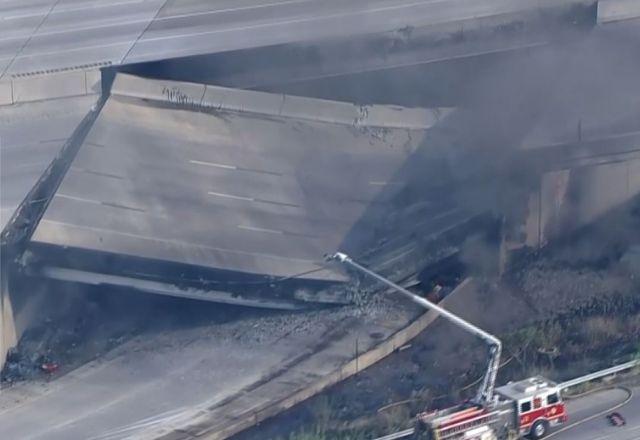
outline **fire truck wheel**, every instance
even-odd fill
[[[547,434],[548,430],[548,426],[547,422],[543,420],[538,420],[540,421],[535,422],[532,427],[530,432],[531,434],[531,438],[535,440],[541,439],[542,438]]]

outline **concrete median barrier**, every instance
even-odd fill
[[[124,96],[156,101],[161,101],[183,105],[193,105],[200,106],[205,92],[205,86],[201,84],[171,81],[154,81],[132,75],[118,74],[112,86],[111,94],[117,96]]]
[[[0,106],[26,102],[32,102],[53,99],[97,94],[101,93],[101,72],[97,70],[79,70],[47,74],[41,75],[25,75],[16,77],[0,83]]]
[[[597,23],[602,24],[624,20],[635,19],[640,19],[640,1],[636,0],[601,0],[598,2],[597,17]]]
[[[444,108],[440,109],[408,108],[384,105],[360,106],[349,103],[239,89],[164,80],[151,80],[125,74],[118,74],[112,88],[112,95],[132,97],[223,111],[250,113],[275,117],[281,117],[353,126],[411,129],[421,130],[430,128],[451,110]]]
[[[13,97],[12,86],[11,82],[0,82],[0,106],[5,105],[9,105],[13,104]]]
[[[12,80],[13,90],[14,102],[25,102],[56,98],[60,97],[84,95],[86,91],[85,76],[83,71],[37,77],[27,77]]]

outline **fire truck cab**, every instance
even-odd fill
[[[495,389],[496,395],[503,401],[511,401],[514,413],[514,427],[521,436],[528,436],[534,439],[539,439],[545,436],[551,427],[566,422],[567,416],[559,388],[556,383],[542,377],[537,376],[520,381],[509,383]]]

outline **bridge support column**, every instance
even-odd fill
[[[575,231],[579,228],[594,222],[609,212],[640,196],[640,157],[635,156],[618,161],[613,160],[602,163],[580,163],[572,168],[544,171],[519,193],[515,193],[503,203],[502,208],[504,217],[501,259],[502,268],[508,263],[509,254],[520,249],[541,249],[551,242]]]
[[[9,264],[7,256],[3,255],[0,264],[1,271],[0,274],[0,359],[0,369],[3,367],[6,360],[6,356],[10,348],[14,347],[17,343],[17,335],[10,292],[9,271]]]

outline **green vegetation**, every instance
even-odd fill
[[[533,323],[525,327],[502,336],[507,355],[512,354],[519,371],[514,372],[515,376],[541,374],[556,378],[558,366],[568,375],[582,374],[587,371],[576,371],[572,368],[591,370],[607,366],[598,364],[598,359],[617,359],[621,362],[630,358],[640,356],[640,346],[637,342],[640,338],[640,301],[636,295],[624,295],[618,294],[611,297],[606,301],[596,299],[566,314],[556,316],[546,321]]]

